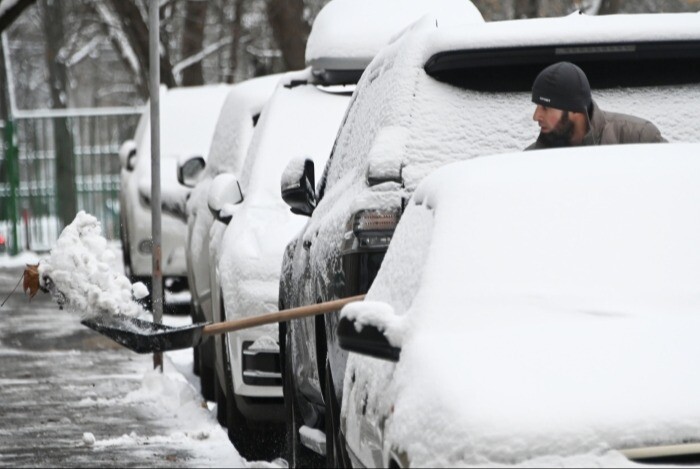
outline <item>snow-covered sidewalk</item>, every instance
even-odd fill
[[[184,467],[265,467],[273,465],[265,462],[247,463],[228,440],[226,431],[217,422],[213,405],[202,400],[198,387],[198,380],[192,372],[192,349],[165,353],[164,373],[153,371],[152,356],[133,353],[81,325],[79,315],[59,308],[49,295],[39,294],[30,303],[19,288],[0,311],[0,400],[3,404],[0,414],[0,466],[17,466]],[[0,296],[3,300],[16,284],[22,271],[16,259],[0,258]],[[190,318],[166,316],[166,322],[187,323]],[[31,262],[30,256],[25,256],[20,263]]]

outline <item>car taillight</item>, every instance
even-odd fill
[[[367,292],[377,274],[401,216],[400,208],[385,210],[363,210],[356,213],[348,222],[342,248],[342,258],[344,278],[344,295],[349,296]]]
[[[387,248],[400,218],[400,212],[397,210],[364,210],[355,214],[352,219],[352,233],[355,238],[354,248]]]

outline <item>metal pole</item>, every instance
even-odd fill
[[[160,82],[160,52],[159,29],[159,0],[149,0],[149,52],[150,74],[150,111],[151,133],[151,196],[152,224],[152,299],[154,322],[158,324],[162,323],[163,307],[163,286],[161,264],[161,197],[160,164],[160,104],[159,100]],[[163,371],[163,360],[162,353],[155,353],[153,358],[154,368]]]
[[[11,243],[9,247],[11,256],[19,254],[18,217],[18,203],[19,175],[18,152],[15,141],[14,122],[10,117],[5,124],[5,139],[7,164],[10,186],[10,200],[8,209],[12,226]]]

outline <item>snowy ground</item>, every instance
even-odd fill
[[[152,355],[140,355],[127,350],[81,325],[79,315],[58,308],[48,295],[39,293],[30,303],[19,288],[0,310],[0,400],[0,467],[32,466],[37,467],[63,466],[138,467],[266,467],[284,465],[284,461],[247,463],[229,442],[225,429],[216,422],[214,405],[201,399],[197,377],[192,373],[192,349],[165,353],[164,374],[152,371]],[[15,258],[0,255],[0,303],[6,298],[19,279],[24,264],[35,262],[38,257],[26,254]],[[187,316],[166,316],[165,322],[180,324],[190,322]]]

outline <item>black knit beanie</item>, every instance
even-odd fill
[[[537,104],[561,110],[576,112],[586,112],[592,101],[590,86],[585,73],[577,66],[569,62],[559,62],[547,67],[539,73],[532,86],[532,101]]]

